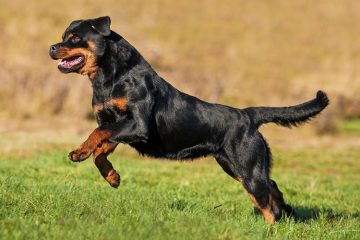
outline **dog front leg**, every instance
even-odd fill
[[[80,146],[80,147],[75,150],[71,152],[70,152],[68,156],[70,160],[77,162],[82,161],[88,158],[96,149],[96,148],[102,144],[102,142],[109,138],[112,134],[112,131],[108,129],[96,128],[89,136],[87,140],[83,143]]]
[[[107,158],[108,155],[115,149],[117,145],[116,143],[112,143],[108,141],[104,141],[101,146],[96,149],[93,154],[94,162],[99,171],[104,178],[112,187],[117,188],[120,184],[120,176],[117,172],[113,167],[111,163]]]
[[[124,120],[114,123],[101,126],[97,128],[91,133],[86,141],[77,149],[69,153],[70,160],[77,162],[87,159],[106,139],[113,143],[125,143],[142,142],[146,142],[148,138],[148,131],[147,124],[143,121],[136,121],[132,119],[124,119]]]

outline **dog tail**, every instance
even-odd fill
[[[279,125],[287,127],[297,126],[309,120],[314,117],[318,114],[329,104],[329,100],[325,92],[321,91],[317,92],[316,98],[307,102],[298,105],[287,107],[250,107],[243,110],[249,115],[253,122],[257,127],[263,124],[267,123],[272,122]]]

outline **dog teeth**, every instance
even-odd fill
[[[63,67],[69,68],[75,65],[80,63],[83,59],[84,58],[80,56],[76,58],[77,59],[71,60],[69,61],[68,59],[64,59],[59,62],[58,65],[61,65]]]

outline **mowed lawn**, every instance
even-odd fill
[[[70,162],[67,158],[67,150],[61,148],[54,151],[34,153],[20,157],[7,154],[0,156],[0,239],[202,239],[360,239],[360,149],[348,149],[344,150],[328,149],[295,150],[289,151],[273,150],[274,159],[273,176],[284,193],[286,200],[294,206],[299,215],[299,220],[284,219],[273,226],[265,224],[260,214],[256,211],[239,183],[228,177],[212,159],[202,159],[192,162],[174,162],[125,156],[116,153],[110,157],[114,165],[121,175],[122,181],[119,189],[113,189],[103,180],[91,160],[79,164]]]

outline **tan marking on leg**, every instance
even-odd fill
[[[111,163],[107,158],[105,154],[100,154],[99,156],[95,157],[94,158],[94,162],[97,167],[99,170],[99,171],[105,180],[113,187],[117,188],[120,184],[120,176],[113,167]]]
[[[251,200],[257,208],[261,211],[266,222],[270,224],[274,224],[275,222],[275,215],[273,211],[271,209],[271,204],[268,203],[268,205],[264,207],[261,207],[254,196],[250,193],[246,191],[249,196]],[[271,194],[269,197],[269,202],[271,202]]]
[[[275,222],[275,216],[271,209],[270,208],[266,208],[264,209],[259,209],[261,210],[263,215],[266,222],[270,224],[274,224]]]
[[[90,134],[88,138],[85,142],[81,144],[79,148],[69,154],[69,158],[73,161],[82,161],[89,157],[91,153],[93,153],[100,144],[111,136],[112,132],[108,130],[103,130],[99,128],[97,128]]]
[[[94,151],[94,162],[98,169],[101,174],[108,183],[113,187],[117,188],[120,184],[120,176],[113,167],[111,163],[107,158],[108,153],[109,154],[116,148],[117,144],[106,141]]]
[[[105,140],[99,147],[98,146],[94,152],[94,155],[95,157],[103,153],[107,155],[114,151],[117,145],[118,145],[117,143],[113,143],[109,141]]]
[[[110,130],[105,130],[98,128],[96,128],[89,136],[87,140],[82,144],[83,147],[90,148],[92,151],[93,152],[97,146],[110,137],[112,133]]]
[[[271,209],[272,197],[270,193],[269,198],[269,202],[266,207],[261,207],[254,196],[250,193],[249,193],[244,185],[243,180],[241,177],[234,177],[234,179],[242,183],[243,186],[250,199],[257,208],[261,211],[266,222],[270,224],[274,224],[275,222],[275,215],[273,211]]]

